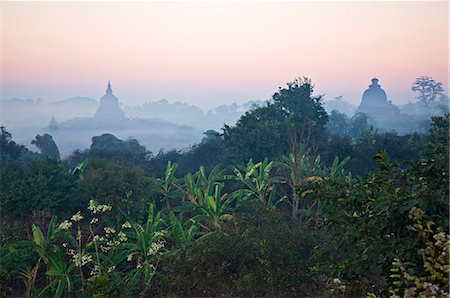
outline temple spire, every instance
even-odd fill
[[[112,94],[112,90],[111,85],[109,80],[108,82],[108,86],[107,87],[106,94]]]

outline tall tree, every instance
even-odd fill
[[[444,90],[441,82],[437,82],[430,77],[426,76],[420,76],[413,82],[411,90],[417,94],[416,98],[420,101],[426,105],[435,100],[438,95],[443,95]]]
[[[224,148],[226,161],[243,162],[251,159],[261,162],[264,158],[277,159],[287,152],[294,143],[302,142],[310,145],[317,144],[324,135],[325,127],[329,117],[322,105],[321,98],[312,96],[313,86],[308,78],[299,78],[287,84],[287,88],[281,88],[272,96],[272,100],[262,107],[256,107],[243,115],[234,127],[224,126]]]

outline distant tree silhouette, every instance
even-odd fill
[[[438,95],[442,95],[444,90],[441,82],[437,82],[430,77],[426,76],[420,76],[413,82],[411,90],[417,94],[416,98],[418,99],[426,105],[435,100]]]
[[[34,141],[33,139],[31,143],[37,147],[38,147],[42,154],[51,158],[58,160],[60,159],[60,154],[58,148],[51,135],[47,134],[43,134],[45,135],[37,135]]]

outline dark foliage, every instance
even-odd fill
[[[227,228],[227,232],[218,232],[211,234],[206,238],[198,241],[195,245],[169,256],[163,260],[162,270],[155,280],[154,295],[159,296],[207,297],[216,296],[263,297],[261,296],[282,297],[315,296],[323,294],[323,288],[315,284],[314,274],[311,270],[310,253],[314,244],[311,238],[300,229],[290,228],[275,209],[257,206],[252,206],[244,213],[238,214],[236,221]]]

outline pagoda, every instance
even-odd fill
[[[100,106],[95,114],[94,118],[99,119],[109,120],[124,119],[125,117],[124,111],[120,108],[117,97],[113,95],[112,88],[110,82],[108,83],[105,95],[101,97]]]
[[[389,101],[388,101],[386,93],[381,87],[378,83],[379,80],[377,78],[373,78],[369,87],[363,94],[361,103],[358,108],[357,112],[362,112],[373,118],[379,122],[383,122],[388,118],[398,116],[399,112],[399,109]]]

